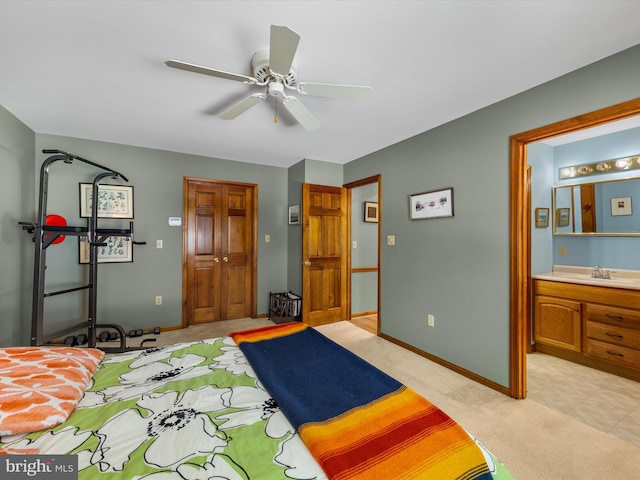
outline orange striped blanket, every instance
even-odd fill
[[[492,478],[482,453],[471,437],[451,418],[430,402],[399,382],[303,323],[295,322],[230,333],[248,359],[267,390],[278,404],[327,475],[331,480],[486,479]]]

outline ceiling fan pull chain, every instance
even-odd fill
[[[274,123],[278,123],[279,118],[278,117],[278,100],[279,99],[275,98],[274,99],[275,110]]]

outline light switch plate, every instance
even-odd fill
[[[395,235],[388,235],[387,238],[387,245],[395,245]]]

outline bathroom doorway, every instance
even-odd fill
[[[510,236],[510,262],[511,266],[510,291],[510,395],[515,398],[526,398],[526,356],[529,336],[527,330],[531,324],[530,276],[531,268],[530,248],[531,244],[531,206],[527,154],[528,146],[539,141],[570,133],[577,132],[640,115],[640,98],[512,136],[510,140],[510,183],[511,187]]]

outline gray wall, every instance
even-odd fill
[[[31,290],[33,263],[33,250],[28,241],[28,236],[17,224],[21,221],[33,221],[32,212],[35,207],[33,178],[35,174],[34,151],[35,133],[0,105],[0,323],[0,346],[28,344],[30,332]]]
[[[383,176],[382,211],[383,238],[390,234],[396,235],[396,246],[382,245],[381,284],[381,331],[389,335],[505,386],[509,386],[509,136],[635,98],[640,97],[640,45],[486,108],[345,165],[345,183],[379,173]],[[408,194],[454,187],[455,217],[412,221],[408,217]],[[427,314],[435,314],[435,328],[427,327]]]
[[[155,150],[65,137],[37,134],[35,144],[38,165],[46,158],[41,149],[58,149],[70,152],[123,173],[134,187],[135,213],[134,225],[136,241],[147,241],[147,246],[134,246],[133,263],[100,264],[98,271],[98,322],[121,323],[126,329],[177,325],[181,323],[182,293],[182,228],[168,226],[168,216],[182,217],[184,176],[244,182],[258,184],[258,313],[268,313],[268,292],[286,290],[287,235],[285,214],[287,202],[286,169]],[[92,180],[95,170],[78,162],[68,165],[58,161],[50,168],[48,212],[64,215],[69,224],[81,224],[78,209],[78,183]],[[78,267],[78,243],[76,238],[67,238],[63,243],[49,247],[47,255],[47,285],[51,288],[83,279],[87,268]],[[57,303],[51,301],[51,309],[45,303],[49,316],[48,325],[62,326],[76,315],[82,302],[64,294]],[[100,224],[103,228],[126,226],[128,221],[102,220]],[[163,295],[163,304],[157,307],[153,301],[157,295]],[[163,249],[156,249],[156,240],[163,240]],[[264,242],[266,233],[271,236],[270,244]],[[31,240],[23,235],[23,243]]]

